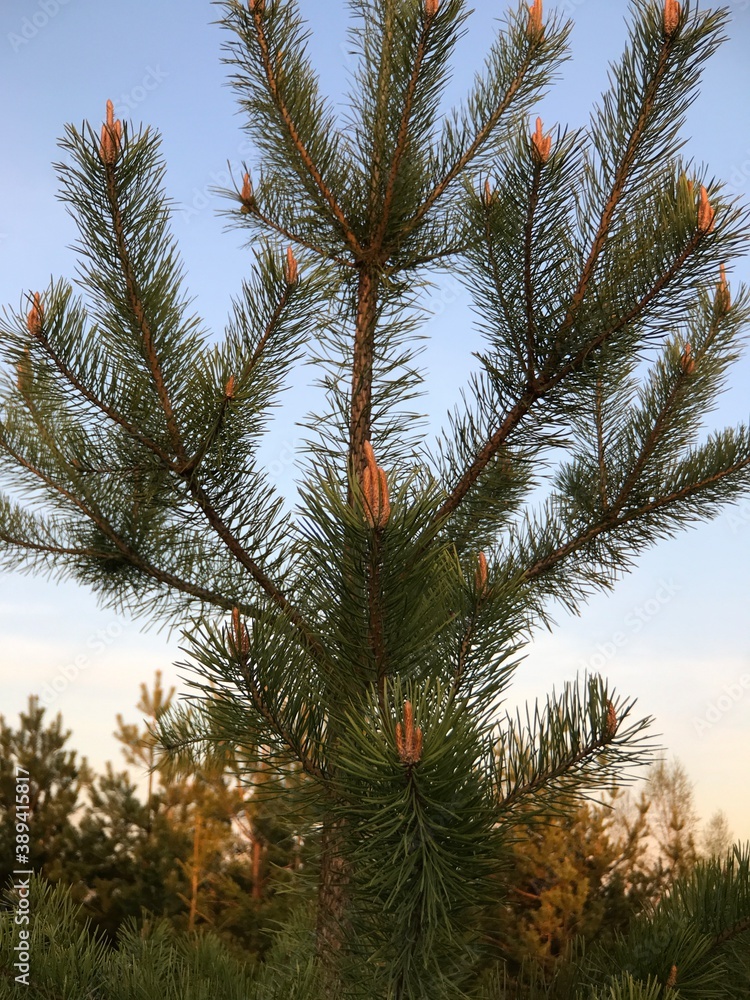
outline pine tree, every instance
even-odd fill
[[[111,102],[101,131],[66,129],[61,194],[79,226],[81,298],[66,281],[55,282],[3,322],[4,381],[0,443],[5,481],[0,528],[5,562],[68,575],[96,590],[103,602],[156,621],[189,625],[195,702],[159,719],[160,743],[177,754],[238,747],[245,770],[306,775],[298,790],[317,813],[319,851],[314,920],[269,973],[283,996],[323,978],[325,993],[401,998],[455,996],[478,960],[474,929],[486,907],[505,829],[611,784],[648,757],[647,722],[600,677],[581,679],[515,719],[497,715],[524,645],[558,603],[577,611],[591,592],[610,587],[644,548],[742,497],[749,487],[750,431],[744,426],[702,435],[701,422],[723,385],[750,307],[745,289],[730,290],[726,270],[747,245],[746,215],[706,173],[680,158],[680,129],[706,62],[720,42],[727,14],[671,1],[635,0],[627,46],[586,132],[525,123],[564,59],[569,25],[535,1],[507,14],[466,102],[444,115],[441,101],[452,52],[469,12],[463,0],[352,0],[351,45],[358,60],[345,120],[320,93],[296,0],[228,0],[223,6],[232,79],[262,166],[255,186],[248,171],[232,198],[231,218],[251,235],[255,268],[238,295],[224,337],[212,338],[188,307],[155,133],[115,121]],[[425,380],[416,363],[423,288],[443,268],[462,274],[474,297],[484,343],[477,371],[438,439],[430,444],[413,406]],[[293,518],[258,460],[258,443],[296,360],[315,362],[326,403],[307,419],[310,440]]]
[[[45,720],[46,710],[33,695],[29,698],[27,711],[20,713],[18,729],[12,728],[0,714],[0,886],[4,888],[15,867],[16,803],[16,767],[20,766],[28,773],[29,799],[24,813],[29,830],[29,866],[52,881],[65,880],[68,868],[78,852],[78,833],[74,818],[79,807],[81,793],[90,779],[90,772],[85,759],[79,759],[77,753],[66,746],[71,735],[69,730],[64,730],[60,713],[51,721]]]

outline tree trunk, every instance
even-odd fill
[[[198,895],[200,880],[200,856],[202,824],[202,815],[198,813],[195,819],[193,854],[190,882],[191,882],[191,891],[188,926],[188,929],[191,933],[195,927],[197,913]]]
[[[316,950],[319,961],[330,977],[335,977],[339,958],[345,943],[348,923],[347,914],[349,898],[348,885],[350,880],[348,866],[343,854],[343,821],[328,814],[323,819],[320,871],[318,889],[316,935]]]
[[[252,855],[252,889],[251,898],[258,900],[262,897],[261,861],[262,857],[262,845],[260,837],[254,832],[253,836]]]

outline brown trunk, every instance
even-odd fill
[[[377,276],[369,268],[362,268],[359,279],[352,379],[350,426],[350,459],[357,474],[361,476],[364,465],[364,442],[370,439],[374,336],[377,318],[378,284]]]
[[[188,927],[188,931],[194,931],[197,913],[198,895],[200,876],[200,863],[202,820],[200,813],[195,816],[195,822],[193,852],[193,856],[191,870],[191,894]]]
[[[252,850],[252,879],[253,883],[251,897],[257,900],[261,898],[262,892],[261,867],[262,845],[259,837],[254,835]]]
[[[327,815],[323,822],[321,849],[321,862],[318,889],[316,934],[316,949],[319,960],[329,975],[333,975],[346,939],[349,876],[347,864],[343,856],[343,820]]]

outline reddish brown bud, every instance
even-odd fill
[[[427,19],[432,19],[437,13],[439,5],[439,0],[425,0],[425,15]]]
[[[488,576],[488,568],[485,553],[480,551],[478,555],[477,566],[475,572],[475,587],[479,595],[485,594],[487,588]]]
[[[228,380],[225,386],[224,393],[226,398],[229,399],[233,398],[234,394],[235,386],[235,379],[234,375],[231,375]]]
[[[612,702],[608,700],[604,728],[604,738],[608,741],[614,737],[618,728],[618,722],[616,710]]]
[[[681,15],[681,10],[680,3],[675,0],[665,0],[664,15],[663,22],[664,32],[667,37],[671,37],[678,28]]]
[[[552,141],[551,136],[544,136],[543,130],[542,119],[537,116],[536,123],[536,129],[531,138],[540,161],[544,164],[549,158]]]
[[[698,210],[698,229],[701,234],[706,234],[711,232],[714,227],[715,211],[709,201],[706,187],[702,185],[700,191]]]
[[[689,376],[693,374],[695,370],[696,364],[691,345],[688,341],[685,345],[683,353],[681,357],[681,365],[684,374]]]
[[[265,11],[265,0],[248,0],[248,8],[251,13],[257,12],[261,14]]]
[[[24,349],[24,357],[16,364],[17,376],[17,386],[22,395],[26,396],[30,388],[31,378],[31,359],[30,350],[27,345]]]
[[[715,301],[717,310],[722,314],[728,312],[731,306],[731,296],[726,278],[726,273],[725,266],[722,264],[720,268],[720,280],[717,286]]]
[[[298,264],[291,247],[291,246],[287,248],[285,271],[284,269],[285,279],[289,285],[296,284],[298,280]]]
[[[106,104],[106,121],[102,127],[99,154],[102,161],[109,165],[114,164],[121,147],[122,129],[120,120],[114,118],[114,109],[112,101],[108,100]]]
[[[421,758],[423,741],[423,734],[421,728],[414,726],[413,717],[413,709],[410,701],[406,700],[404,704],[404,722],[403,727],[400,722],[396,724],[396,744],[399,757],[402,763],[410,767],[419,762]]]
[[[535,36],[540,34],[543,30],[543,19],[542,0],[534,0],[534,2],[529,8],[529,19],[527,27],[528,34]]]
[[[238,607],[234,607],[232,611],[230,631],[230,649],[233,655],[239,657],[243,657],[247,655],[249,651],[250,645],[249,635],[245,623],[242,621]]]
[[[365,465],[362,474],[362,485],[365,517],[370,527],[382,529],[388,522],[390,515],[390,504],[387,478],[384,470],[378,466],[370,442],[366,441],[363,448],[365,461]]]
[[[677,967],[674,963],[671,967],[670,972],[665,984],[667,988],[672,988],[676,985],[677,979],[677,975],[678,971]]]
[[[243,184],[240,195],[241,200],[243,204],[240,210],[242,214],[248,214],[252,209],[255,203],[252,183],[248,173],[244,173]]]
[[[33,296],[33,302],[31,310],[27,313],[27,327],[32,336],[40,336],[42,331],[42,327],[44,316],[44,311],[39,293],[35,292]]]
[[[495,199],[495,192],[491,186],[489,179],[486,178],[483,193],[483,201],[486,207],[490,207]]]

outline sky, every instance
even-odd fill
[[[75,278],[74,225],[57,198],[57,181],[52,165],[62,155],[56,145],[65,123],[101,122],[108,97],[121,118],[149,123],[162,133],[168,192],[175,204],[173,225],[197,311],[218,334],[251,258],[239,232],[227,231],[213,187],[227,184],[227,163],[238,173],[243,159],[252,159],[220,59],[225,32],[215,23],[219,8],[204,0],[4,0],[0,12],[0,303],[16,307],[28,291],[46,286],[51,276]],[[576,619],[560,609],[556,628],[535,640],[516,676],[510,704],[541,697],[587,670],[605,673],[621,693],[638,699],[637,712],[654,717],[653,731],[668,757],[680,758],[694,784],[697,810],[705,820],[722,808],[736,837],[750,839],[750,785],[747,774],[750,735],[750,499],[715,519],[653,548],[611,594],[594,597]],[[70,744],[100,769],[108,758],[122,766],[113,732],[118,711],[135,721],[139,686],[157,671],[185,691],[180,635],[140,631],[142,626],[103,608],[84,589],[11,572],[0,575],[0,713],[13,723],[33,692],[74,731]],[[750,0],[732,2],[729,40],[709,65],[684,131],[688,154],[727,182],[734,195],[750,198]],[[573,18],[572,55],[554,88],[538,107],[546,124],[584,125],[607,80],[608,64],[622,52],[628,6],[624,0],[564,0],[557,6]],[[456,401],[480,343],[465,293],[448,277],[434,291],[424,363],[428,376],[424,411],[436,427]],[[325,90],[340,103],[352,64],[346,45],[346,6],[343,0],[300,0],[312,31],[310,50]],[[296,424],[312,404],[305,372],[273,422],[263,455],[281,490],[291,491],[303,432]],[[449,96],[458,99],[470,83],[505,6],[494,0],[477,0],[467,35],[459,44]],[[713,425],[747,420],[750,361],[746,356],[735,368]],[[730,280],[750,280],[750,261],[746,257],[734,269]]]

